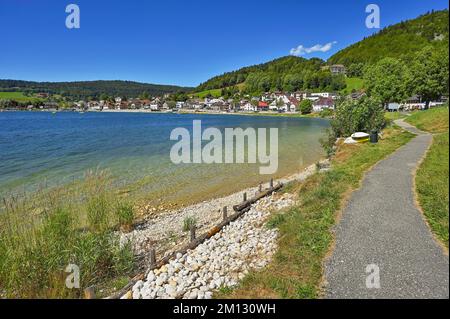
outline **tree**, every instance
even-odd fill
[[[417,94],[421,96],[426,105],[425,108],[428,109],[430,102],[439,98],[445,93],[449,93],[449,57],[447,49],[437,50],[429,46],[418,52],[412,63],[409,77],[407,85],[410,95]]]
[[[364,77],[368,95],[382,102],[386,109],[388,102],[402,102],[406,97],[406,81],[408,77],[408,71],[403,62],[394,58],[384,58],[377,63],[368,67]]]
[[[299,105],[299,109],[302,115],[303,114],[307,114],[311,113],[313,108],[313,104],[311,100],[307,99],[305,99],[301,101]]]
[[[363,77],[364,63],[353,63],[349,65],[347,69],[347,76],[352,77]]]
[[[106,101],[110,98],[109,97],[107,94],[104,93],[100,94],[99,100],[100,99],[101,101],[104,100],[102,101]]]
[[[335,116],[331,122],[332,132],[335,137],[347,137],[356,132],[368,132],[372,130],[380,130],[385,126],[384,111],[378,99],[368,97],[364,97],[358,100],[345,100],[339,103],[336,108]]]
[[[143,100],[148,100],[150,97],[149,93],[145,91],[138,97]]]

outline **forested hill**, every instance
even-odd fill
[[[250,92],[276,90],[288,90],[326,88],[338,90],[345,86],[345,81],[341,76],[333,77],[328,69],[327,71],[325,61],[317,58],[307,59],[299,57],[287,56],[266,63],[242,68],[236,71],[225,73],[219,76],[214,77],[199,85],[195,90],[198,91],[231,87],[245,82],[245,89]]]
[[[195,91],[202,91],[230,87],[244,82],[246,90],[250,92],[270,90],[323,89],[339,90],[343,85],[342,78],[332,76],[325,66],[335,64],[342,64],[346,66],[350,77],[361,77],[364,65],[375,63],[385,57],[392,57],[407,60],[411,60],[413,56],[425,46],[431,45],[439,49],[448,49],[449,39],[448,9],[425,14],[415,19],[402,22],[385,28],[373,35],[340,51],[334,55],[326,62],[316,58],[308,59],[291,56],[281,58],[262,64],[242,68],[236,71],[228,72],[210,79],[197,87]]]
[[[70,82],[37,82],[14,80],[0,80],[0,91],[17,91],[33,93],[44,93],[57,94],[74,99],[84,99],[90,97],[98,97],[102,94],[113,96],[137,97],[144,93],[153,96],[159,96],[167,93],[182,92],[189,92],[192,88],[167,85],[162,85],[150,84],[128,81],[92,81]]]
[[[448,48],[449,42],[449,17],[448,10],[443,10],[425,14],[415,19],[401,22],[383,29],[379,32],[338,52],[327,60],[331,64],[342,64],[348,67],[352,64],[358,63],[369,64],[374,63],[383,58],[387,57],[398,58],[407,61],[425,46],[431,45],[437,48]]]

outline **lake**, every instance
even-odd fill
[[[225,195],[270,179],[271,175],[259,175],[259,164],[173,164],[170,158],[170,149],[177,141],[170,141],[170,132],[177,127],[184,127],[192,131],[193,120],[202,120],[202,128],[215,127],[222,131],[226,128],[278,128],[279,142],[279,170],[271,176],[276,178],[294,173],[305,167],[318,161],[324,154],[319,142],[329,125],[327,120],[316,118],[297,118],[270,116],[171,114],[149,113],[117,113],[91,112],[83,114],[72,112],[61,112],[54,114],[47,112],[0,112],[0,196],[18,192],[30,192],[43,185],[49,187],[63,185],[82,178],[85,172],[91,169],[107,170],[111,175],[117,187],[137,196],[143,197],[150,202],[163,201],[178,203],[190,203],[217,196]]]

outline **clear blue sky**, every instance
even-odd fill
[[[323,0],[208,0],[182,1],[170,0],[158,1],[129,0],[123,1],[97,0],[0,0],[0,78],[42,81],[63,81],[109,79],[131,80],[143,82],[195,86],[213,76],[245,66],[259,63],[290,54],[291,49],[301,45],[305,48],[321,45],[331,44],[327,52],[312,52],[302,56],[309,58],[314,56],[326,59],[332,54],[374,32],[365,27],[365,6],[371,3],[379,4],[381,11],[381,25],[384,26],[415,17],[430,10],[448,8],[447,0],[345,0],[341,1]],[[71,3],[79,5],[81,12],[81,28],[69,30],[65,26],[66,6]]]

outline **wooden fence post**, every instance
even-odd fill
[[[259,183],[259,192],[262,192],[262,183]]]
[[[247,194],[245,191],[243,194],[243,202],[246,202],[247,200]]]
[[[84,291],[84,298],[87,299],[96,299],[94,287],[92,286],[85,288]]]
[[[150,251],[150,266],[153,267],[156,265],[156,253],[155,249],[152,248]]]
[[[190,229],[190,240],[191,242],[195,241],[196,237],[196,226],[194,225],[192,225]]]
[[[227,214],[227,206],[224,206],[223,209],[223,221],[226,221],[228,217]]]
[[[270,183],[270,188],[273,188],[273,184],[274,186],[273,182],[273,178],[271,178]]]

